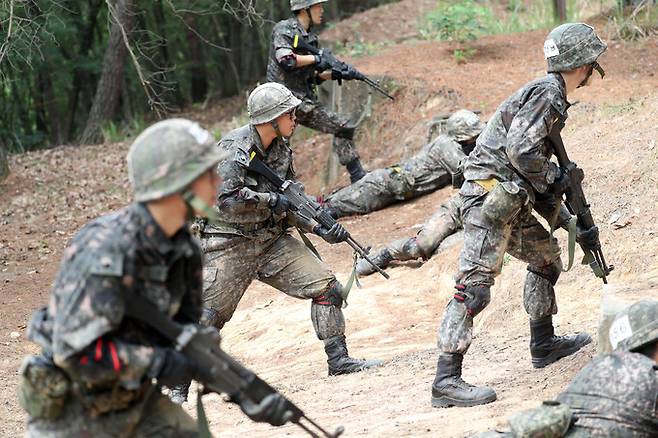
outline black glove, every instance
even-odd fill
[[[319,224],[315,226],[313,230],[315,234],[321,237],[327,242],[331,244],[334,244],[346,241],[349,234],[345,228],[339,223],[335,223],[332,227],[328,229]]]
[[[281,194],[274,193],[270,193],[270,199],[268,204],[271,209],[275,214],[280,215],[292,209],[293,207],[288,199],[285,195]]]
[[[579,225],[577,225],[576,239],[583,249],[592,251],[596,250],[600,248],[599,231],[597,226],[594,226],[588,229],[584,229]]]
[[[164,348],[156,347],[149,371],[148,370],[147,375],[152,378],[157,378],[159,382],[170,388],[183,383],[189,383],[192,379],[196,377],[198,369],[196,363],[177,350],[170,348]]]
[[[240,403],[241,410],[252,420],[256,422],[266,422],[273,426],[280,426],[292,419],[293,415],[292,411],[288,408],[288,402],[280,393],[273,393],[266,396],[260,403],[256,404],[247,398]]]
[[[315,61],[315,70],[319,72],[322,72],[331,68],[331,66],[327,59],[320,54],[321,55],[314,55]]]
[[[570,180],[567,174],[562,171],[561,168],[557,167],[558,171],[557,175],[551,187],[551,191],[556,195],[561,196],[566,190],[570,184]]]
[[[358,75],[357,70],[349,64],[345,64],[341,69],[332,69],[332,80],[352,80],[357,79]]]

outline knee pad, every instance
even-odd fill
[[[527,270],[547,280],[554,286],[555,286],[562,271],[562,263],[559,258],[551,264],[539,267],[528,265]]]
[[[490,302],[490,286],[481,284],[476,285],[458,285],[454,287],[459,291],[455,293],[453,297],[456,301],[464,303],[466,307],[468,314],[473,317],[477,316]]]
[[[341,283],[336,280],[334,280],[325,288],[321,295],[320,295],[312,299],[313,303],[320,305],[327,306],[335,306],[341,308],[343,303],[342,292],[343,294],[343,287]]]
[[[334,135],[339,138],[343,138],[348,140],[352,140],[354,136],[356,127],[343,126],[345,127],[340,127],[335,133]]]

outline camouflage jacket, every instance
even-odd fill
[[[167,237],[143,204],[136,203],[120,211],[95,219],[80,230],[67,246],[47,307],[36,312],[30,323],[28,337],[40,345],[44,351],[79,387],[94,391],[111,388],[116,384],[125,389],[134,390],[142,384],[153,359],[154,346],[170,346],[160,335],[124,316],[124,294],[139,294],[145,297],[158,309],[182,323],[198,322],[201,309],[202,263],[200,250],[186,229],[181,229],[172,239]]]
[[[276,138],[267,150],[262,145],[259,134],[252,125],[246,125],[231,132],[220,140],[218,147],[226,149],[233,158],[219,164],[219,174],[223,181],[220,186],[216,208],[218,212],[219,221],[205,226],[204,233],[225,233],[246,236],[252,235],[263,229],[268,229],[278,234],[289,225],[297,225],[309,231],[312,225],[299,220],[293,215],[275,215],[269,205],[272,193],[278,193],[277,188],[263,176],[248,169],[251,152],[255,152],[279,177],[285,180],[294,180],[293,153],[287,143],[280,138]]]
[[[500,105],[478,138],[476,147],[464,164],[464,176],[467,181],[494,179],[501,181],[513,181],[530,191],[544,194],[557,176],[558,166],[550,161],[553,151],[546,139],[555,122],[560,118],[566,119],[569,105],[566,99],[565,83],[561,76],[556,73],[528,83]]]
[[[568,387],[557,399],[571,408],[577,421],[572,429],[576,436],[582,430],[597,436],[655,437],[658,433],[658,363],[638,353],[618,352],[595,358],[580,371]]]
[[[303,99],[317,100],[315,85],[321,82],[313,65],[297,68],[285,68],[285,60],[293,55],[293,50],[294,37],[297,35],[312,46],[319,47],[318,37],[315,33],[306,31],[295,16],[276,23],[273,29],[266,77],[268,82],[277,82],[284,85],[294,93],[298,98]],[[295,53],[303,55],[307,53],[296,51]]]
[[[450,184],[452,177],[450,169],[446,168],[445,161],[455,161],[455,157],[461,157],[461,160],[465,159],[471,148],[466,148],[447,134],[442,134],[431,142],[427,144],[415,155],[400,165],[410,175],[413,182],[413,192],[417,194],[422,194],[431,192]],[[449,155],[451,159],[445,160]]]

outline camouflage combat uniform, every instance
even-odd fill
[[[569,104],[566,100],[565,84],[560,74],[552,73],[523,87],[501,104],[478,139],[476,147],[466,160],[464,167],[465,182],[460,191],[464,232],[464,246],[460,256],[459,269],[456,279],[461,289],[446,308],[439,333],[439,347],[445,353],[465,353],[471,342],[473,317],[489,304],[489,288],[501,270],[505,252],[529,264],[524,291],[524,306],[532,321],[557,313],[557,305],[553,288],[562,270],[559,244],[530,212],[534,209],[548,220],[559,207],[557,226],[565,225],[570,216],[559,200],[547,190],[559,173],[558,166],[550,161],[552,150],[546,139],[554,123],[560,118],[566,118]],[[469,286],[482,286],[475,294],[469,293]],[[499,204],[485,202],[490,198]],[[493,189],[487,183],[495,183]]]
[[[415,156],[398,165],[369,172],[364,178],[329,195],[324,201],[333,216],[337,218],[351,215],[364,214],[383,208],[394,203],[421,196],[450,185],[452,181],[452,174],[444,164],[444,156],[449,155],[458,155],[464,157],[470,152],[470,148],[461,144],[448,134],[441,134],[433,141],[424,146]]]
[[[281,178],[292,180],[295,176],[292,164],[293,154],[286,142],[279,138],[275,139],[267,150],[263,148],[258,134],[253,126],[247,125],[231,132],[219,142],[219,147],[229,151],[234,158],[219,165],[219,173],[223,179],[217,204],[220,221],[205,226],[202,233],[202,246],[206,255],[207,266],[204,270],[204,318],[206,323],[221,329],[233,314],[243,294],[252,281],[257,279],[291,296],[301,299],[312,299],[312,321],[318,338],[323,340],[344,335],[345,323],[341,307],[340,291],[342,287],[328,267],[320,260],[300,241],[290,235],[290,226],[295,225],[306,231],[312,231],[313,225],[289,213],[276,216],[268,205],[270,193],[276,191],[276,187],[261,175],[247,170],[250,152],[255,151],[267,166],[273,169]]]
[[[319,47],[318,37],[315,33],[305,30],[295,16],[276,24],[273,29],[267,72],[267,81],[281,83],[291,90],[295,96],[302,100],[302,104],[297,109],[297,121],[302,125],[321,132],[333,134],[333,149],[342,165],[346,165],[360,158],[353,141],[355,126],[345,117],[329,110],[318,101],[316,86],[323,81],[318,76],[313,65],[286,70],[282,65],[285,59],[293,56],[293,39],[297,35],[312,46]]]
[[[83,436],[106,437],[143,436],[153,437],[197,436],[196,422],[178,406],[162,395],[151,383],[155,347],[167,345],[161,336],[124,317],[123,295],[137,293],[146,298],[158,309],[182,323],[192,323],[199,319],[201,308],[202,268],[200,250],[185,228],[171,238],[167,237],[143,204],[136,203],[120,211],[92,221],[76,235],[67,247],[48,307],[37,312],[30,323],[29,338],[42,346],[45,361],[53,361],[69,380],[70,386],[62,414],[58,419],[28,418],[28,436],[64,437]]]

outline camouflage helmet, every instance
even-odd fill
[[[225,158],[226,153],[221,151],[216,145],[212,135],[196,123],[185,119],[170,119],[156,123],[145,130],[137,137],[131,146],[127,157],[129,178],[137,202],[144,202],[158,199],[182,191],[199,176]]]
[[[446,130],[448,134],[454,137],[456,141],[467,141],[479,135],[483,130],[485,125],[475,113],[469,110],[461,109],[452,114],[446,121]]]
[[[328,1],[329,0],[290,0],[290,7],[293,12],[308,8],[316,4],[320,3],[324,3]]]
[[[294,96],[290,90],[283,85],[275,82],[270,82],[261,85],[252,91],[248,98],[247,104],[247,108],[250,120],[250,124],[255,125],[271,122],[283,114],[295,108],[301,104],[301,100]]]
[[[635,351],[645,345],[658,340],[658,300],[642,300],[633,304],[619,314],[610,327],[609,332],[610,342],[614,350],[631,351]]]
[[[548,67],[548,73],[556,72],[569,71],[582,66],[594,63],[607,48],[607,46],[598,36],[592,27],[583,23],[567,23],[559,26],[552,30],[547,37],[544,44],[544,52]]]

